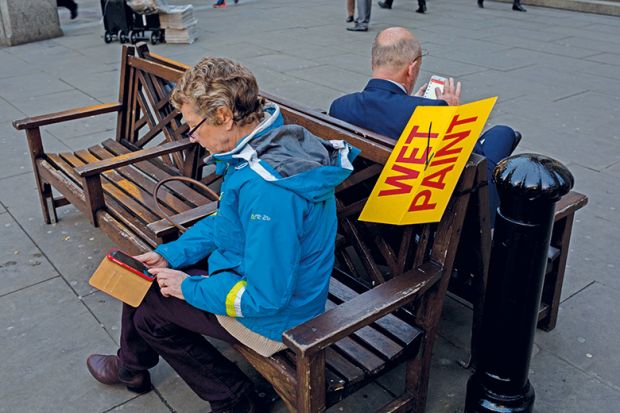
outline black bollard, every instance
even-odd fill
[[[465,413],[500,413],[533,412],[534,390],[528,379],[529,366],[535,333],[553,222],[555,203],[572,188],[574,181],[572,174],[564,165],[550,158],[535,154],[520,154],[501,161],[494,170],[494,179],[497,186],[500,202],[495,224],[487,288],[484,302],[478,368],[468,380]]]

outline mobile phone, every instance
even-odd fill
[[[427,87],[423,96],[425,98],[433,99],[437,99],[436,92],[435,93],[436,88],[439,88],[443,94],[445,84],[447,80],[446,78],[436,75],[432,75],[430,79]]]
[[[117,249],[113,249],[107,254],[107,258],[119,265],[150,281],[154,280],[154,276],[148,272],[148,268],[142,263],[134,258],[123,252]]]

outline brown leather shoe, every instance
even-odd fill
[[[124,368],[120,364],[118,356],[114,355],[104,355],[92,354],[87,359],[87,366],[90,373],[95,379],[104,384],[108,385],[121,384],[125,384],[128,390],[137,393],[144,393],[149,392],[152,388],[149,371],[144,371],[134,372]]]

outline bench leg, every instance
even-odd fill
[[[549,273],[545,282],[542,298],[542,302],[547,303],[549,307],[549,311],[547,316],[538,322],[538,328],[547,331],[553,330],[556,326],[566,265],[574,217],[573,213],[554,223],[551,244],[560,250],[560,254],[557,259],[556,270]]]
[[[44,153],[39,128],[26,129],[27,140],[32,161],[34,174],[44,220],[46,224],[51,224],[52,222],[50,211],[51,210],[53,214],[54,222],[58,221],[54,205],[51,185],[44,182],[39,173],[37,164],[37,160],[44,158]]]
[[[296,411],[299,413],[320,413],[325,411],[326,407],[325,403],[326,399],[325,366],[325,352],[324,350],[309,356],[303,357],[298,357],[297,364],[297,407]]]

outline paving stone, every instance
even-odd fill
[[[120,75],[118,67],[113,68],[109,66],[103,66],[98,64],[94,64],[99,69],[91,69],[92,71],[86,70],[82,71],[75,69],[71,71],[66,71],[62,73],[58,73],[59,78],[63,81],[84,93],[92,97],[97,98],[108,95],[111,93],[118,93]]]
[[[0,84],[1,96],[6,100],[12,101],[27,98],[35,98],[53,93],[69,90],[72,87],[48,74],[42,73],[34,73],[21,76],[17,76],[8,78],[0,79]]]
[[[562,296],[563,301],[594,281],[600,282],[608,286],[620,290],[620,281],[617,276],[620,266],[620,257],[616,254],[609,254],[606,245],[616,245],[620,240],[620,236],[615,229],[616,222],[596,216],[587,206],[576,214],[569,253]],[[590,202],[595,202],[597,198],[593,196]]]
[[[620,397],[620,391],[609,387],[596,378],[584,373],[567,362],[547,351],[541,351],[534,357],[530,366],[531,371],[529,377],[535,391],[536,397],[534,408],[535,412],[541,413],[546,412],[564,412],[569,413],[609,411],[610,407],[616,405]],[[578,341],[574,346],[583,346]]]
[[[368,80],[368,77],[360,75],[354,72],[337,68],[331,68],[327,66],[320,66],[301,70],[290,71],[286,74],[316,83],[347,93],[354,91],[363,89]]]
[[[0,98],[0,123],[9,122],[16,119],[20,118],[23,114],[16,108],[8,102]]]
[[[19,98],[12,99],[11,102],[16,108],[30,116],[59,112],[65,110],[80,107],[99,104],[100,102],[94,98],[83,93],[73,88],[72,86],[62,82],[69,90],[62,91],[39,96],[31,96],[26,94]]]
[[[370,51],[367,55],[363,55],[355,53],[343,53],[336,56],[330,56],[317,59],[317,62],[338,67],[347,70],[353,71],[369,78],[371,73],[371,64]]]
[[[32,171],[32,163],[24,131],[16,131],[10,126],[4,124],[0,124],[0,144],[2,148],[0,152],[0,179],[10,176],[18,175]],[[42,131],[42,141],[45,148],[52,151],[67,151],[69,148],[49,133]]]
[[[588,213],[615,223],[620,222],[617,211],[617,205],[614,201],[615,197],[618,193],[619,185],[618,181],[614,178],[605,174],[598,173],[581,165],[571,165],[570,169],[575,178],[575,189],[586,194],[591,195],[587,208]]]
[[[280,72],[286,72],[303,69],[319,66],[320,64],[313,61],[304,59],[297,57],[293,57],[282,54],[269,54],[245,59],[246,64],[252,66],[260,65],[272,70]]]
[[[606,384],[620,391],[620,360],[612,355],[615,348],[620,339],[618,329],[614,327],[620,317],[620,309],[617,304],[620,299],[620,289],[611,288],[599,283],[594,283],[589,287],[575,295],[562,304],[563,311],[560,315],[556,329],[546,334],[540,334],[536,336],[536,342],[544,351],[552,353],[589,375]]]
[[[158,396],[155,392],[151,392],[136,397],[124,403],[109,410],[106,410],[106,413],[115,413],[119,412],[126,413],[132,413],[130,412],[141,413],[147,411],[150,413],[168,413],[171,411]]]
[[[110,139],[115,139],[116,135],[115,124],[116,126],[116,118],[115,120],[104,127],[108,128],[100,131],[93,130],[92,132],[82,135],[70,137],[62,137],[62,141],[73,151],[80,150],[96,145],[98,145],[105,140]],[[97,129],[93,125],[92,129]],[[110,128],[112,125],[114,128]]]
[[[0,200],[29,235],[36,241],[37,245],[51,262],[60,272],[69,285],[80,295],[86,295],[94,290],[86,283],[105,254],[113,245],[100,230],[93,227],[81,213],[72,206],[66,206],[58,209],[59,223],[50,225],[45,225],[42,219],[33,174],[25,174],[0,180]]]
[[[0,354],[3,360],[3,377],[12,379],[3,381],[0,391],[3,410],[9,412],[45,412],[54,411],[71,412],[104,411],[136,396],[119,386],[105,386],[92,379],[86,369],[85,360],[88,355],[95,352],[112,352],[115,345],[62,279],[58,277],[0,298],[3,310],[0,314],[0,329],[4,332],[0,337]]]
[[[429,393],[426,411],[430,413],[453,412],[461,411],[464,404],[466,388],[466,383],[470,375],[469,371],[461,366],[460,361],[468,356],[466,351],[455,346],[441,337],[438,337],[434,345],[429,384]],[[404,365],[401,365],[377,380],[382,386],[399,395],[404,391],[404,382],[405,372]]]
[[[0,277],[3,281],[0,287],[0,297],[10,293],[58,276],[58,274],[46,258],[41,251],[23,231],[18,224],[10,215],[5,213],[0,215]]]
[[[607,40],[602,40],[594,41],[590,39],[579,36],[573,36],[571,37],[563,38],[555,41],[556,43],[565,45],[585,48],[589,48],[593,50],[597,50],[601,52],[607,52],[619,49],[618,48],[618,44]]]
[[[436,74],[446,77],[453,77],[458,79],[471,74],[480,73],[488,71],[488,69],[478,65],[460,62],[452,58],[448,59],[437,57],[433,55],[428,56],[423,58],[423,64],[424,70]]]
[[[327,413],[348,412],[355,413],[365,411],[375,411],[392,400],[394,397],[383,388],[373,383],[367,385],[349,397],[327,409]]]
[[[471,305],[458,298],[448,295],[445,299],[438,331],[439,335],[453,345],[465,350],[469,352],[471,336],[472,318],[473,314]],[[461,361],[467,362],[469,355],[467,352]]]
[[[608,53],[601,53],[596,55],[588,57],[587,58],[586,60],[597,62],[604,63],[616,66],[620,66],[620,54]]]
[[[43,128],[58,139],[69,146],[79,142],[82,137],[88,135],[107,136],[103,139],[93,143],[89,140],[82,146],[76,149],[83,149],[93,144],[99,143],[108,138],[115,138],[117,121],[117,113],[109,113],[80,119],[47,126]],[[106,103],[111,103],[114,101],[109,101]],[[99,103],[95,101],[93,104]]]
[[[39,72],[39,68],[35,66],[26,66],[24,61],[5,50],[0,49],[0,79],[3,79],[35,73]]]

